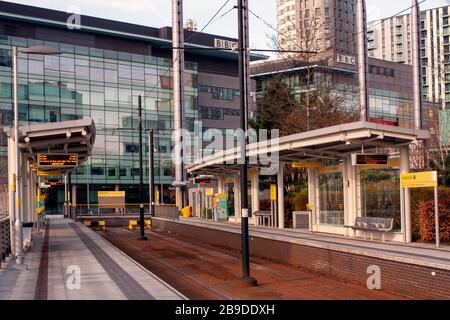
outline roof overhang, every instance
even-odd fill
[[[367,122],[354,122],[320,129],[247,145],[247,158],[256,159],[256,163],[249,163],[249,168],[260,168],[268,165],[259,162],[260,157],[275,153],[279,153],[274,161],[281,162],[310,161],[324,159],[334,159],[339,160],[352,153],[364,151],[370,152],[380,147],[395,148],[408,145],[417,141],[427,139],[431,136],[427,130],[420,130],[390,126]],[[214,172],[218,174],[230,173],[239,170],[240,146],[232,149],[225,150],[204,158],[191,165],[186,166],[187,172],[196,175]]]
[[[95,125],[92,118],[59,122],[21,126],[19,128],[19,148],[33,164],[36,162],[38,153],[76,153],[78,156],[78,164],[87,161],[92,152],[95,140],[96,132]],[[10,136],[14,136],[14,128],[8,128],[5,132]]]

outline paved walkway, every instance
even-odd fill
[[[390,260],[442,269],[446,270],[450,270],[450,247],[446,247],[436,248],[432,245],[428,246],[420,244],[404,244],[392,242],[384,242],[356,239],[317,233],[309,234],[306,230],[292,229],[272,229],[262,227],[250,226],[249,231],[250,236],[266,238],[293,243],[339,251],[370,256]],[[230,223],[220,223],[202,220],[197,218],[180,218],[180,223],[184,223],[236,233],[240,233],[240,224]]]
[[[82,300],[108,300],[112,299],[151,300],[174,300],[185,299],[185,297],[91,230],[80,224],[61,217],[50,217],[48,221],[48,228],[44,234],[36,234],[32,250],[25,255],[25,266],[18,266],[11,260],[6,263],[6,267],[0,270],[0,299]]]

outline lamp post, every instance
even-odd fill
[[[18,50],[16,46],[12,46],[13,71],[13,100],[14,118],[15,160],[14,171],[15,169],[15,204],[13,216],[15,226],[16,252],[16,263],[21,264],[23,263],[23,236],[22,217],[20,213],[21,207],[21,195],[20,184],[21,178],[19,173],[20,169],[19,129],[18,118],[18,83],[17,74],[18,66],[17,64],[18,52],[29,54],[50,55],[54,55],[61,54],[62,52],[52,48],[44,46],[35,46]]]
[[[145,235],[144,224],[144,206],[143,183],[143,150],[142,145],[143,147],[142,134],[143,129],[142,126],[142,98],[140,94],[138,97],[138,115],[139,137],[139,153],[140,173],[139,171],[140,177],[139,187],[140,203],[140,236],[139,240],[149,240]]]

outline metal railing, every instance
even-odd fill
[[[11,252],[11,246],[10,225],[10,220],[8,215],[4,215],[0,214],[0,266],[1,268],[1,261],[5,261],[6,257],[8,257]]]

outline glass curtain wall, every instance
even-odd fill
[[[66,44],[3,36],[0,40],[0,119],[4,125],[12,125],[12,69],[11,46],[26,47],[41,45],[52,47],[64,53],[58,56],[26,55],[19,52],[18,67],[20,125],[80,119],[93,117],[96,127],[96,138],[92,156],[89,162],[72,173],[72,184],[113,185],[126,185],[137,184],[139,180],[139,149],[143,147],[145,168],[144,177],[148,182],[148,140],[146,132],[141,147],[138,142],[138,95],[143,96],[143,123],[144,129],[154,128],[155,132],[155,184],[170,184],[173,179],[173,166],[171,162],[172,106],[172,72],[170,59],[93,48]],[[185,96],[186,100],[185,123],[187,129],[192,131],[194,122],[198,118],[197,97],[198,76],[196,64],[187,62],[186,67]],[[159,163],[163,163],[162,177],[160,176]],[[0,146],[3,155],[7,148]],[[92,194],[96,189],[90,188]]]

